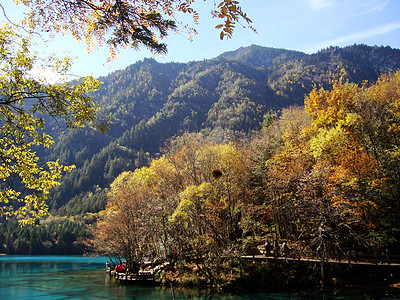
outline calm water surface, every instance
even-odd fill
[[[392,290],[387,291],[368,289],[355,289],[322,291],[318,290],[297,292],[298,293],[258,293],[242,295],[221,295],[202,289],[189,289],[161,287],[143,287],[132,285],[118,285],[105,274],[105,264],[106,258],[98,257],[52,256],[0,256],[0,299],[174,299],[256,299],[400,299],[400,292]]]

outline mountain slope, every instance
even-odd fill
[[[73,203],[79,203],[80,194],[99,188],[107,187],[120,172],[143,166],[149,157],[154,157],[169,138],[186,131],[204,131],[222,141],[224,139],[243,136],[250,131],[259,129],[264,113],[271,109],[277,109],[290,105],[302,105],[304,97],[316,85],[330,86],[332,79],[343,79],[358,83],[368,80],[375,81],[380,73],[400,68],[400,50],[383,47],[369,47],[362,44],[344,48],[332,47],[311,55],[289,50],[268,48],[253,45],[248,47],[225,53],[213,59],[198,62],[161,64],[152,59],[146,59],[100,79],[104,83],[102,89],[93,95],[103,109],[102,114],[111,116],[112,123],[109,131],[104,135],[89,129],[64,133],[57,136],[55,146],[44,154],[45,158],[60,159],[62,163],[76,165],[77,169],[64,177],[62,184],[54,190],[51,200],[51,206],[56,209],[74,199]]]

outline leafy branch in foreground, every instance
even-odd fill
[[[100,83],[89,76],[72,84],[62,83],[51,84],[42,79],[36,79],[33,73],[38,64],[38,57],[30,52],[30,40],[19,36],[8,27],[2,27],[0,31],[0,185],[0,215],[21,217],[20,224],[33,223],[35,219],[48,213],[48,208],[45,201],[50,189],[58,184],[62,172],[71,170],[73,166],[68,167],[60,165],[57,161],[48,162],[44,165],[39,165],[39,159],[33,149],[37,146],[49,147],[53,142],[51,137],[45,133],[45,117],[49,116],[63,122],[66,128],[77,129],[88,123],[95,127],[105,130],[107,125],[97,120],[97,112],[98,108],[87,93],[99,89]],[[53,72],[66,75],[71,59],[57,60],[50,58],[46,63],[46,67],[50,66]]]
[[[195,24],[199,22],[199,13],[194,7],[194,0],[95,0],[14,0],[14,2],[23,4],[30,9],[26,21],[27,27],[33,30],[52,33],[71,33],[77,40],[86,42],[89,50],[93,49],[97,44],[101,45],[107,43],[109,47],[111,57],[115,56],[118,48],[130,46],[136,48],[142,45],[157,53],[164,53],[168,50],[166,44],[160,42],[171,30],[176,31],[180,28],[187,30],[190,36],[196,33],[195,29],[191,28],[177,20],[177,13],[190,14]],[[216,27],[220,30],[220,38],[231,38],[236,24],[240,24],[241,20],[250,25],[251,21],[235,0],[221,0],[218,6],[215,2],[212,11],[212,16],[223,21]]]

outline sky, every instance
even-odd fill
[[[77,57],[71,71],[74,75],[83,76],[91,74],[96,77],[104,76],[113,71],[123,69],[132,64],[145,58],[155,58],[159,63],[176,62],[187,62],[213,58],[227,51],[231,51],[254,44],[269,47],[300,51],[310,54],[331,46],[337,46],[342,47],[360,43],[372,46],[387,46],[400,49],[400,0],[239,0],[242,9],[253,22],[252,26],[257,30],[257,34],[247,28],[237,25],[232,39],[220,41],[219,32],[215,27],[219,21],[212,18],[210,12],[213,8],[213,0],[197,0],[195,7],[200,15],[199,24],[195,25],[187,16],[177,15],[177,19],[187,23],[195,28],[198,33],[191,42],[184,33],[179,34],[172,32],[162,41],[168,45],[168,54],[154,56],[147,48],[131,49],[123,49],[119,54],[117,59],[107,63],[108,53],[107,47],[103,47],[88,53],[85,44],[76,42],[71,36],[57,36],[53,41],[41,47],[44,52],[54,52],[61,57],[65,53]],[[9,18],[17,18],[22,6],[6,7]],[[0,20],[4,20],[4,16],[0,15]]]

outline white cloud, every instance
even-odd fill
[[[309,52],[314,52],[327,47],[332,46],[341,46],[352,43],[359,43],[365,40],[394,31],[400,29],[400,21],[396,22],[393,22],[385,25],[354,33],[347,35],[331,40],[322,42],[314,45],[309,48],[306,52],[311,53]]]
[[[362,0],[354,0],[352,4],[348,3],[344,4],[353,7],[353,12],[348,15],[347,18],[352,18],[370,14],[376,13],[381,11],[386,7],[389,2],[390,1],[374,0],[368,0],[370,1]]]
[[[49,68],[36,66],[31,70],[30,75],[31,75],[33,79],[37,80],[43,84],[53,84],[66,82],[68,79],[66,75],[62,75],[56,72]]]
[[[361,16],[380,12],[389,4],[390,0],[304,0],[310,8],[314,11],[324,10],[330,14],[341,16],[341,19],[348,18],[353,18]]]

